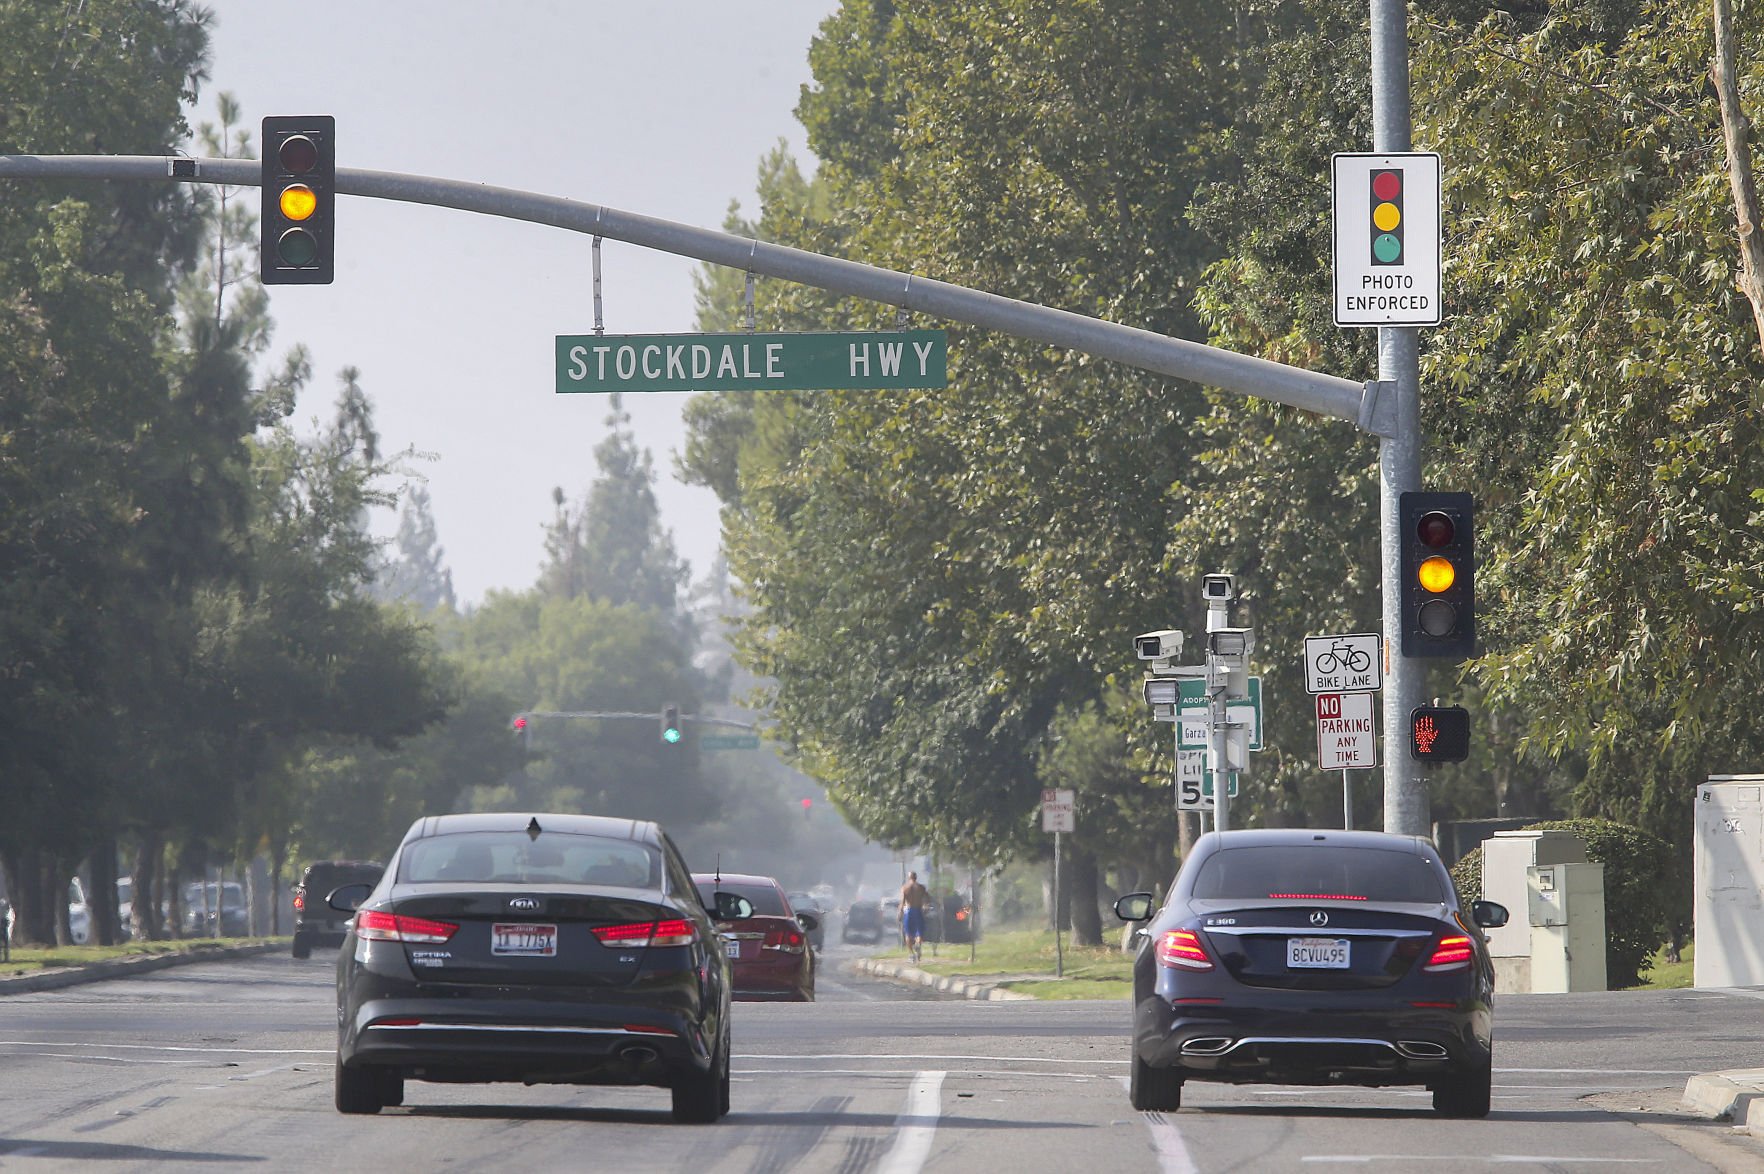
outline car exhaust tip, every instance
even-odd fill
[[[1233,1041],[1227,1037],[1198,1037],[1183,1043],[1181,1050],[1182,1054],[1198,1056],[1219,1055],[1232,1048]]]
[[[1398,1052],[1407,1058],[1432,1060],[1448,1058],[1448,1052],[1445,1047],[1435,1042],[1429,1041],[1399,1040],[1395,1045]]]
[[[659,1054],[654,1048],[644,1045],[627,1045],[619,1050],[618,1054],[621,1059],[636,1066],[641,1066],[657,1062],[660,1058]]]

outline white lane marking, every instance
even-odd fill
[[[922,1070],[914,1068],[898,1069],[871,1068],[861,1069],[815,1068],[737,1068],[732,1069],[732,1074],[746,1077],[783,1075],[804,1076],[827,1076],[832,1075],[889,1078],[917,1076]],[[1080,1081],[1113,1079],[1103,1074],[1078,1072],[1029,1072],[1007,1069],[963,1069],[961,1075],[965,1077],[995,1077],[999,1078]]]
[[[1549,1166],[1564,1165],[1661,1164],[1655,1159],[1595,1157],[1570,1157],[1554,1155],[1496,1154],[1483,1156],[1460,1154],[1453,1157],[1453,1163],[1477,1163],[1494,1165],[1515,1164]],[[1301,1157],[1301,1164],[1369,1164],[1379,1162],[1390,1162],[1413,1166],[1416,1161],[1416,1153],[1402,1154],[1330,1155],[1316,1155]]]
[[[1157,1155],[1160,1174],[1197,1174],[1198,1169],[1187,1149],[1180,1131],[1163,1111],[1142,1111],[1141,1116],[1151,1133],[1154,1149]],[[1122,1077],[1119,1082],[1122,1088],[1130,1091],[1131,1086],[1128,1078]]]
[[[905,1110],[897,1120],[898,1134],[894,1145],[877,1166],[877,1174],[918,1174],[929,1155],[941,1107],[941,1087],[947,1073],[933,1070],[919,1072],[912,1085]]]
[[[29,1040],[0,1039],[0,1046],[41,1047],[74,1047],[139,1050],[190,1053],[210,1053],[264,1055],[334,1055],[334,1049],[263,1049],[173,1045],[151,1045],[104,1042]]]
[[[10,1056],[25,1056],[132,1064],[207,1066],[204,1061],[192,1059],[162,1059],[114,1056],[88,1053],[65,1053],[42,1051],[6,1052]]]
[[[983,1055],[857,1053],[849,1054],[827,1053],[801,1054],[743,1052],[743,1059],[830,1060],[877,1060],[1021,1062],[1068,1064],[1123,1065],[1128,1062],[1123,1059],[1084,1059],[1072,1058]]]

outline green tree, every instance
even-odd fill
[[[440,546],[429,494],[422,486],[412,486],[405,495],[400,508],[399,525],[393,544],[397,557],[381,561],[374,588],[377,597],[390,602],[407,601],[419,611],[454,610],[456,603],[451,572],[443,563],[444,549]]]

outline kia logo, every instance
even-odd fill
[[[509,900],[508,908],[512,910],[529,911],[535,911],[540,907],[537,899],[529,897],[516,897]]]
[[[1309,918],[1311,925],[1320,927],[1327,925],[1329,920],[1329,916],[1327,912],[1319,910],[1312,913]]]

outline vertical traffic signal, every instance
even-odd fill
[[[330,284],[334,276],[334,209],[335,193],[334,118],[330,116],[270,116],[263,119],[260,224],[260,280],[265,284]]]
[[[683,736],[679,709],[677,705],[670,704],[665,706],[661,714],[660,725],[660,737],[663,742],[671,745],[679,743]]]
[[[1464,761],[1469,755],[1470,724],[1468,711],[1464,707],[1420,706],[1411,711],[1410,757],[1428,763]]]
[[[1475,645],[1473,499],[1469,493],[1405,492],[1400,496],[1401,588],[1401,651],[1404,656],[1461,659],[1473,654]]]
[[[1374,169],[1370,174],[1371,265],[1401,265],[1404,261],[1404,174],[1401,168]]]

